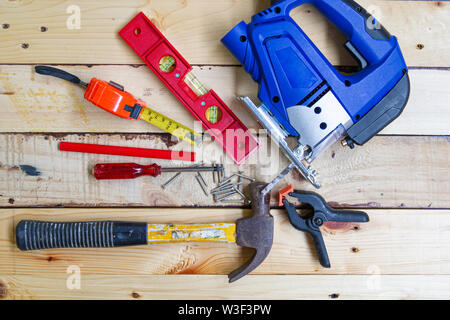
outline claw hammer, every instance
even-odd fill
[[[36,250],[56,248],[101,248],[164,243],[189,242],[199,242],[234,243],[238,245],[255,249],[253,256],[243,265],[229,274],[229,282],[234,282],[257,268],[265,259],[269,253],[273,242],[274,223],[269,211],[269,195],[262,196],[261,190],[265,187],[265,183],[255,182],[250,185],[250,193],[252,202],[252,215],[238,220],[234,223],[187,224],[183,225],[165,224],[154,224],[142,222],[102,221],[67,222],[52,222],[29,220],[21,220],[16,227],[16,240],[18,248],[22,250]]]

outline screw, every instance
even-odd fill
[[[314,222],[317,226],[321,226],[323,224],[323,220],[320,218],[316,218],[315,217]]]

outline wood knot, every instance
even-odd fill
[[[136,292],[132,292],[131,295],[133,298],[137,299],[141,298],[141,295],[140,294]]]
[[[419,50],[422,50],[424,47],[424,45],[422,44],[417,44],[416,48]]]
[[[41,26],[40,29],[41,32],[45,32],[49,29],[47,27],[43,26]]]
[[[8,202],[10,203],[8,204],[14,204],[15,200],[13,198],[9,198]]]
[[[29,44],[27,43],[22,43],[21,46],[24,50],[25,49],[29,48]]]
[[[6,286],[3,282],[0,281],[0,299],[5,299],[8,293],[8,290]]]
[[[333,293],[328,296],[332,299],[336,299],[339,298],[340,294],[338,293]]]
[[[351,250],[353,253],[356,253],[360,251],[358,248],[354,247],[352,247]]]
[[[4,29],[8,29],[10,26],[11,25],[7,23],[3,23],[5,24],[2,24],[2,28]]]

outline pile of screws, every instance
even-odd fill
[[[242,191],[243,182],[240,180],[245,179],[253,182],[256,180],[240,173],[234,173],[229,177],[222,181],[219,181],[219,185],[215,188],[211,190],[211,193],[215,202],[232,203],[250,203],[250,201],[246,195]],[[237,195],[240,195],[240,199],[229,199]],[[232,179],[236,177],[237,178],[237,182],[232,182]]]

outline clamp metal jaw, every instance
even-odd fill
[[[329,207],[324,199],[316,193],[312,192],[300,191],[294,190],[286,195],[297,198],[301,202],[311,205],[313,209],[313,213],[304,217],[299,215],[294,205],[289,202],[286,198],[282,198],[282,202],[286,208],[290,222],[297,229],[308,233],[312,236],[319,258],[321,265],[326,268],[330,268],[330,262],[324,241],[319,227],[320,227],[326,222],[334,221],[335,222],[369,222],[369,217],[365,212],[359,211],[335,210]]]

